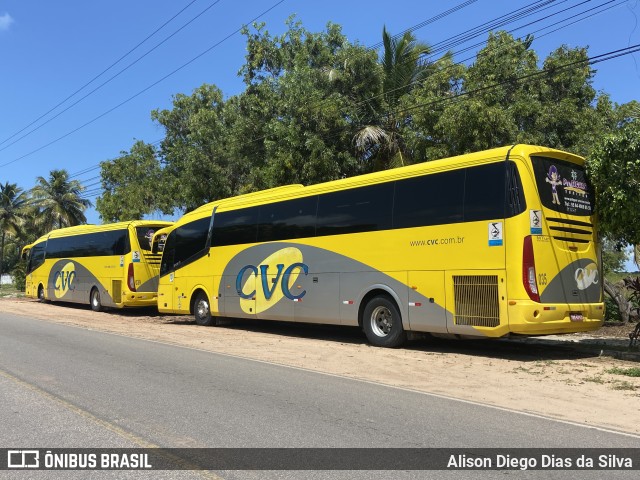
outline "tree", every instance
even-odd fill
[[[541,106],[535,83],[524,82],[519,79],[537,72],[538,57],[531,47],[532,38],[516,39],[506,32],[490,33],[485,47],[479,51],[475,62],[467,68],[460,65],[450,64],[447,68],[451,74],[452,89],[434,97],[428,89],[417,89],[415,103],[435,103],[434,107],[426,105],[425,110],[435,108],[439,115],[425,116],[419,108],[415,114],[416,128],[423,130],[432,140],[425,143],[424,148],[428,150],[435,144],[439,146],[438,152],[443,156],[456,155],[516,143],[535,143],[535,118]],[[434,158],[433,154],[427,153],[427,158]]]
[[[403,131],[410,122],[410,117],[399,109],[403,97],[411,93],[427,75],[431,65],[423,58],[431,52],[429,46],[416,40],[411,32],[407,32],[399,39],[390,35],[384,26],[382,35],[384,48],[381,63],[383,72],[382,87],[382,100],[374,119],[375,123],[366,126],[358,131],[355,137],[356,145],[364,160],[372,164],[372,170],[379,170],[409,164],[411,159],[403,137]]]
[[[215,85],[203,84],[190,95],[178,94],[174,96],[172,108],[152,111],[152,119],[165,128],[165,137],[157,154],[166,184],[161,186],[174,207],[190,210],[206,202],[251,191],[293,183],[313,184],[365,172],[365,165],[359,160],[352,141],[358,126],[369,119],[363,101],[381,86],[381,71],[374,51],[348,42],[337,25],[329,24],[324,32],[310,33],[291,18],[286,33],[273,38],[261,23],[242,30],[247,39],[247,60],[240,71],[247,87],[243,93],[224,100],[222,92]],[[115,192],[110,192],[115,203],[126,197]],[[114,179],[125,185],[119,173]]]
[[[329,23],[324,32],[312,33],[303,28],[299,22],[289,19],[287,32],[280,36],[272,37],[262,24],[256,24],[252,33],[246,28],[248,59],[241,70],[247,86],[238,103],[260,121],[253,123],[257,127],[246,137],[236,137],[230,148],[238,141],[248,138],[247,147],[255,152],[249,159],[252,166],[246,178],[253,188],[264,188],[293,183],[311,184],[363,173],[366,167],[359,159],[353,147],[353,139],[359,125],[368,124],[371,118],[365,100],[378,92],[381,82],[381,71],[375,52],[359,45],[349,43],[338,25]],[[237,126],[243,126],[245,131],[252,131],[243,120],[231,128],[235,135]]]
[[[213,200],[230,196],[233,192],[234,177],[232,169],[233,161],[229,156],[226,148],[227,138],[223,113],[224,103],[221,92],[216,86],[205,84],[195,90],[191,96],[180,94],[174,96],[172,110],[154,110],[151,117],[165,128],[165,137],[161,144],[160,152],[164,166],[163,173],[172,180],[167,186],[168,193],[174,200],[174,206],[184,209],[188,211]]]
[[[636,245],[640,244],[640,223],[630,220],[637,218],[640,207],[640,120],[634,120],[622,126],[619,130],[607,135],[595,145],[587,163],[587,172],[596,192],[596,210],[599,218],[601,231],[610,238],[618,243]]]
[[[0,279],[2,278],[4,262],[5,242],[7,235],[16,235],[20,228],[27,203],[27,198],[25,193],[15,184],[5,182],[5,184],[0,184],[0,273]]]
[[[634,119],[625,124],[618,130],[606,136],[596,144],[587,163],[587,171],[596,193],[596,212],[600,221],[601,233],[620,245],[633,244],[636,252],[640,243],[640,227],[637,222],[629,220],[637,218],[640,207],[640,120]],[[623,320],[629,320],[630,305],[621,289],[605,279],[603,283],[605,291],[617,305]]]
[[[52,170],[48,180],[41,176],[37,177],[36,184],[31,191],[34,206],[38,209],[44,221],[47,230],[82,224],[87,222],[84,212],[91,205],[90,201],[81,197],[84,187],[76,180],[69,180],[67,170]]]
[[[121,151],[121,156],[111,161],[101,162],[101,181],[104,194],[97,199],[96,207],[102,219],[111,222],[126,220],[142,219],[144,215],[159,210],[166,214],[172,213],[171,198],[167,191],[166,184],[166,178],[163,174],[154,146],[140,141],[136,141],[129,152]]]
[[[588,155],[595,139],[615,128],[618,115],[615,107],[606,94],[597,94],[591,85],[595,71],[589,66],[587,49],[562,46],[548,55],[540,69],[537,53],[531,48],[534,39],[530,36],[518,40],[506,32],[490,33],[486,46],[478,54],[475,62],[469,67],[439,61],[446,69],[437,70],[438,84],[431,80],[433,73],[429,73],[422,86],[412,91],[412,130],[414,138],[414,150],[418,159],[432,159],[518,143],[533,143],[566,150],[583,155]],[[445,81],[446,72],[450,72],[449,86]]]

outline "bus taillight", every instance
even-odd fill
[[[540,298],[537,285],[533,246],[531,236],[527,236],[524,238],[523,251],[523,284],[531,300],[538,302],[540,302]]]
[[[135,284],[134,271],[134,267],[133,263],[130,263],[128,268],[127,283],[130,291],[134,292],[136,291]]]

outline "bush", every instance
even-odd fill
[[[26,272],[26,264],[24,260],[20,260],[13,269],[11,273],[12,273],[14,282],[14,287],[19,291],[24,292],[25,288]]]
[[[605,319],[604,317],[605,322],[622,322],[622,317],[619,310],[617,303],[613,301],[609,295],[605,295]]]

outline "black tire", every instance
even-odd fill
[[[42,285],[39,285],[38,290],[37,297],[40,302],[44,302],[45,300],[45,296],[44,289]]]
[[[211,314],[210,304],[209,300],[207,296],[204,292],[199,292],[196,297],[195,301],[193,305],[193,310],[196,324],[203,326],[210,326],[215,325],[215,320]]]
[[[90,296],[90,305],[92,310],[98,312],[102,310],[102,306],[100,296],[99,290],[98,289],[94,287],[91,291]]]
[[[368,340],[372,345],[382,347],[393,348],[401,346],[406,340],[406,334],[402,325],[402,319],[398,309],[395,303],[390,297],[381,295],[370,299],[364,308],[362,321],[363,329]]]

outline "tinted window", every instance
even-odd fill
[[[179,267],[197,255],[204,253],[207,240],[210,222],[210,217],[207,217],[191,222],[175,229],[176,238],[175,249],[174,266]]]
[[[176,236],[176,232],[174,229],[168,236],[166,240],[161,262],[160,271],[160,275],[163,275],[171,271],[173,271],[175,255]]]
[[[393,182],[363,187],[320,195],[319,199],[316,232],[317,236],[353,233],[390,229],[392,225],[393,196],[394,186]]]
[[[270,204],[261,206],[259,210],[258,233],[258,242],[274,241],[288,239],[292,239],[315,236],[315,232],[317,196],[303,198]]]
[[[506,216],[511,217],[520,214],[526,210],[526,202],[524,196],[521,180],[516,166],[514,162],[509,161],[507,164],[507,181]]]
[[[219,213],[215,213],[211,246],[217,246],[232,245],[237,244],[252,243],[256,243],[257,233],[258,207],[253,207],[232,211]]]
[[[434,174],[398,181],[396,183],[393,224],[395,228],[406,228],[420,226],[455,223],[463,221],[463,206],[465,171],[464,169]]]
[[[505,202],[505,170],[506,162],[500,162],[466,169],[465,189],[464,198],[464,222],[504,218],[505,214],[504,210]]]
[[[540,198],[544,206],[555,211],[567,214],[586,216],[591,215],[593,211],[593,206],[591,190],[585,175],[584,168],[576,164],[552,158],[537,156],[532,156],[531,159]]]
[[[118,230],[92,233],[67,237],[50,238],[47,244],[46,253],[48,258],[61,258],[118,255],[124,255],[130,251],[130,246],[128,229]]]
[[[146,226],[142,227],[137,227],[135,228],[139,245],[141,249],[147,251],[151,251],[151,242],[152,238],[156,231],[157,231],[165,226]]]
[[[35,245],[31,248],[27,270],[27,273],[30,273],[44,263],[45,257],[45,241]]]

